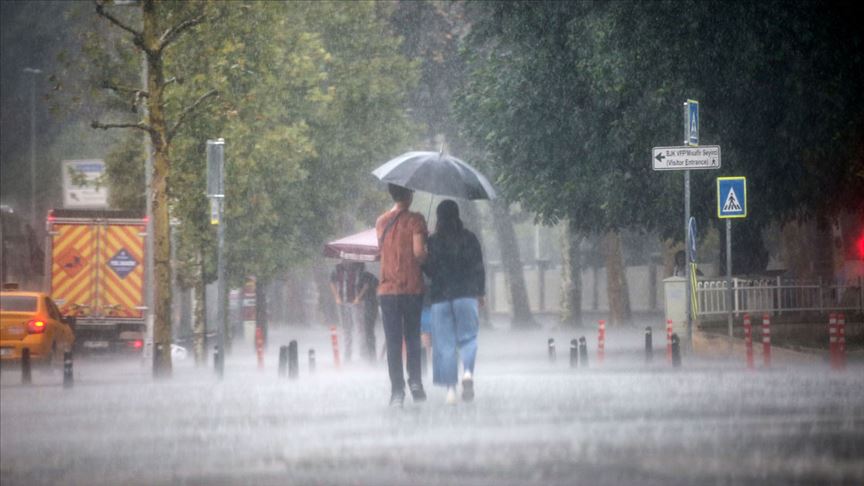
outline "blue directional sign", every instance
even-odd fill
[[[747,215],[747,206],[746,177],[717,177],[717,186],[718,218],[745,218]]]
[[[685,143],[690,146],[699,146],[699,102],[695,100],[688,100],[685,104],[685,115],[686,119],[685,124]]]

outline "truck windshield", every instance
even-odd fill
[[[35,312],[37,308],[37,297],[27,296],[3,295],[0,298],[0,310],[4,311],[21,312]]]

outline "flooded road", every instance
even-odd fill
[[[473,403],[445,404],[445,393],[424,376],[429,401],[418,404],[407,400],[404,409],[388,408],[389,385],[384,364],[350,363],[334,368],[328,329],[312,328],[298,331],[274,330],[262,370],[246,342],[227,360],[225,380],[218,382],[211,366],[196,370],[191,359],[175,362],[174,377],[168,382],[153,382],[149,368],[136,360],[77,359],[73,389],[62,388],[62,372],[34,371],[32,386],[20,386],[20,372],[3,370],[0,393],[0,468],[4,486],[23,484],[504,484],[862,484],[864,475],[864,369],[854,365],[844,373],[833,373],[823,366],[776,363],[771,370],[746,371],[744,361],[698,360],[686,355],[681,368],[675,369],[665,362],[665,343],[656,343],[653,362],[646,365],[641,330],[608,329],[604,364],[596,363],[596,331],[587,331],[590,367],[570,369],[568,353],[569,332],[482,330],[475,380],[477,397]],[[296,338],[301,352],[298,380],[278,376],[278,346]],[[556,362],[548,360],[546,342],[551,335],[560,344]],[[310,373],[306,358],[309,348],[316,349],[317,367]]]

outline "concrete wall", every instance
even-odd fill
[[[662,267],[656,265],[628,266],[626,270],[631,309],[635,312],[663,310]],[[524,274],[531,310],[536,313],[555,313],[559,312],[561,283],[559,266],[544,268],[533,265],[525,265]],[[583,269],[582,275],[582,311],[608,311],[608,302],[606,289],[607,281],[605,267]],[[494,267],[487,270],[489,282],[487,286],[487,299],[493,313],[511,313],[511,305],[506,273],[502,270]]]

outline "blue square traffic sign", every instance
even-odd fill
[[[699,146],[699,102],[695,100],[688,100],[685,104],[685,140],[686,145],[693,146]]]
[[[747,204],[746,177],[717,177],[717,190],[718,218],[745,218],[747,215]]]

